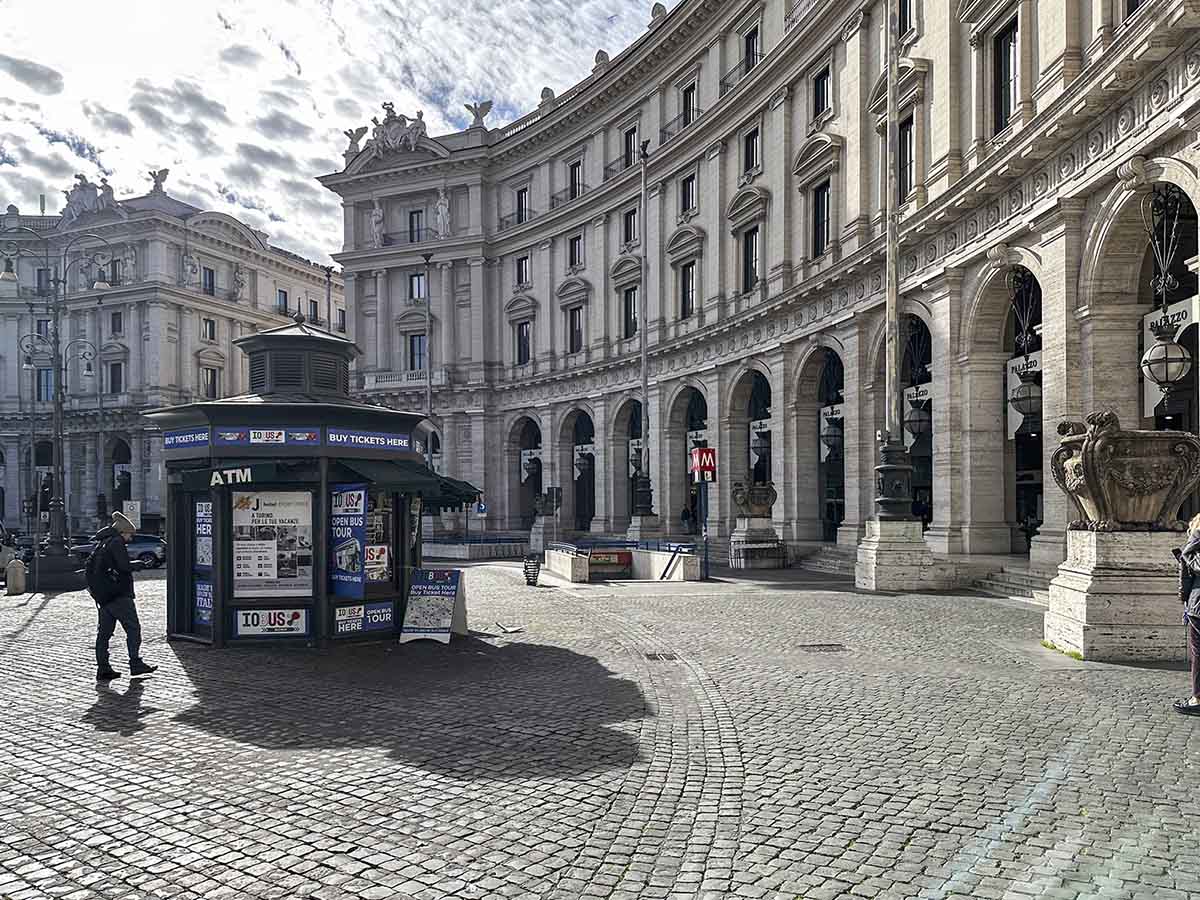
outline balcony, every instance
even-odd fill
[[[537,214],[532,210],[528,210],[522,213],[520,212],[515,212],[500,218],[496,232],[497,234],[528,222],[535,218]]]
[[[785,17],[785,31],[789,31],[809,16],[815,7],[822,4],[826,0],[796,0],[789,9]]]
[[[747,56],[737,62],[732,68],[727,71],[720,81],[720,95],[723,96],[730,91],[742,80],[765,58],[764,54],[756,53]]]
[[[427,370],[420,370],[393,372],[370,372],[362,374],[362,389],[366,391],[402,391],[423,388],[426,382]],[[439,369],[433,372],[432,385],[441,386],[446,383],[445,369]]]
[[[588,188],[587,184],[579,184],[573,188],[569,187],[552,195],[550,199],[550,208],[555,209],[573,202],[581,197],[587,192]]]
[[[693,108],[682,113],[663,126],[660,130],[660,146],[666,144],[683,130],[690,126],[703,114],[703,110]]]
[[[623,173],[637,164],[637,154],[631,155],[624,155],[616,160],[607,164],[604,169],[604,180],[606,181]]]

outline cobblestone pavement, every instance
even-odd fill
[[[1042,649],[1037,608],[965,596],[868,596],[801,573],[708,585],[623,584],[526,588],[515,563],[470,568],[467,578],[473,637],[450,646],[374,644],[329,651],[210,650],[163,640],[162,581],[140,584],[149,657],[163,668],[145,683],[95,687],[91,657],[94,609],[85,596],[0,598],[0,898],[135,898],[725,898],[1179,898],[1200,896],[1200,724],[1171,714],[1168,702],[1186,686],[1182,672],[1081,663]],[[118,634],[113,659],[125,666]]]

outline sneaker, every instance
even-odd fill
[[[139,659],[132,662],[130,668],[130,672],[131,676],[137,676],[150,674],[156,671],[159,666],[147,664],[144,660]]]
[[[121,674],[120,672],[109,667],[98,668],[96,679],[99,682],[104,682],[119,678]]]
[[[1195,716],[1200,716],[1200,703],[1192,703],[1188,701],[1176,701],[1173,705],[1176,712],[1184,715]]]

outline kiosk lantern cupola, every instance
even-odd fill
[[[353,342],[307,325],[303,314],[296,313],[292,324],[244,336],[233,341],[248,357],[250,393],[265,397],[284,395],[300,395],[323,399],[347,399],[350,395],[350,363],[360,352]]]

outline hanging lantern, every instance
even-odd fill
[[[1174,328],[1166,322],[1160,320],[1151,326],[1156,340],[1145,352],[1140,363],[1141,370],[1145,377],[1157,385],[1165,398],[1169,396],[1173,387],[1189,373],[1192,366],[1192,360],[1189,351],[1174,339]]]
[[[1021,382],[1011,396],[1010,401],[1014,409],[1028,421],[1040,417],[1042,412],[1042,390],[1035,371],[1022,371],[1017,374]]]
[[[821,439],[825,446],[832,452],[837,452],[843,447],[844,441],[844,431],[842,420],[838,418],[826,417],[826,427],[821,435]]]
[[[931,432],[932,428],[932,418],[930,412],[922,405],[914,404],[905,420],[904,425],[907,431],[915,438]]]
[[[594,467],[594,459],[591,454],[585,453],[576,456],[575,463],[575,467],[581,475],[585,475],[591,472]]]
[[[755,432],[751,441],[751,450],[757,457],[761,458],[769,453],[771,444],[770,443],[769,432]]]

